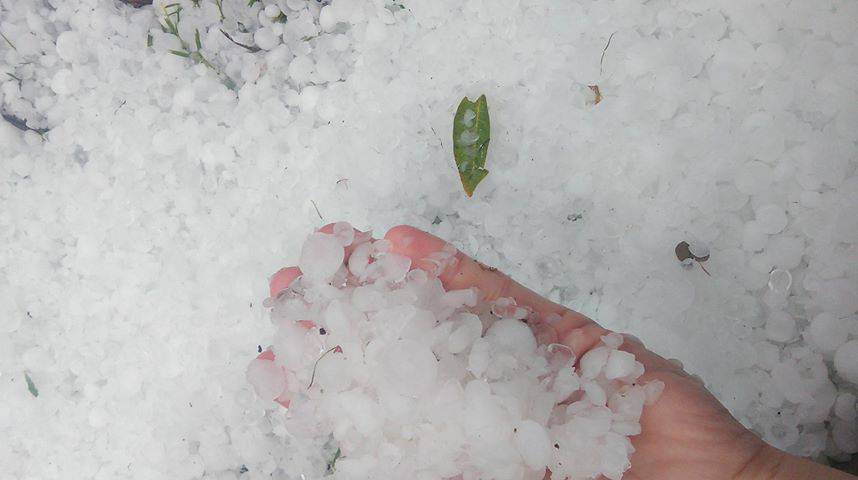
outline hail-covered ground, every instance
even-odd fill
[[[634,333],[658,353],[682,360],[739,418],[769,442],[796,454],[842,461],[858,450],[858,291],[858,4],[851,1],[559,1],[537,0],[375,1],[239,0],[161,1],[138,9],[110,0],[0,0],[0,391],[0,464],[9,478],[123,478],[230,479],[293,478],[277,428],[278,405],[258,397],[244,375],[247,366],[275,333],[266,308],[267,277],[281,266],[297,263],[302,241],[313,228],[341,218],[379,233],[407,222],[436,234],[532,288],[617,330]],[[492,126],[486,177],[472,198],[465,197],[452,159],[452,118],[461,97],[488,97]],[[676,247],[685,240],[694,256],[680,263]]]

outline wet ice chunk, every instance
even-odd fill
[[[314,282],[321,282],[326,281],[334,275],[343,263],[344,257],[344,249],[339,239],[334,236],[318,232],[309,236],[302,249],[299,266],[305,278]]]
[[[519,453],[528,467],[533,470],[542,470],[548,466],[552,457],[550,437],[545,427],[531,420],[524,420],[516,425],[514,436],[515,445]]]

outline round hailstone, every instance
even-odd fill
[[[796,324],[794,318],[789,314],[781,310],[776,310],[769,313],[765,327],[765,332],[768,339],[775,342],[784,343],[791,341],[795,337],[796,331]]]
[[[838,375],[852,383],[858,385],[858,340],[852,340],[845,343],[838,348],[834,356],[834,365]]]
[[[762,232],[769,234],[775,234],[781,232],[786,227],[788,220],[786,213],[783,208],[776,205],[769,204],[758,207],[755,212],[756,222]]]
[[[269,17],[270,18],[274,18],[281,14],[281,10],[278,6],[273,4],[270,4],[265,6],[264,11],[265,15]]]
[[[836,446],[845,453],[850,454],[858,452],[858,426],[853,422],[835,421],[832,431],[832,439]]]
[[[792,282],[792,276],[789,271],[779,269],[775,269],[770,272],[768,284],[769,289],[773,292],[780,295],[787,296],[789,292]]]
[[[336,26],[338,22],[333,9],[332,5],[326,5],[321,8],[319,15],[319,25],[325,32],[329,32],[333,30]]]
[[[805,333],[806,338],[809,343],[824,353],[834,353],[848,338],[850,327],[849,322],[844,318],[840,318],[835,314],[828,312],[824,312],[814,317],[811,321]]]
[[[858,410],[856,410],[856,396],[853,394],[848,392],[839,394],[835,402],[834,411],[836,416],[846,421],[854,421],[858,415]]]
[[[271,28],[267,28],[263,27],[258,29],[254,34],[254,43],[260,48],[264,50],[272,50],[280,43],[280,39]],[[276,7],[274,5],[268,5]]]
[[[340,239],[332,235],[317,232],[309,236],[302,249],[299,265],[304,277],[311,281],[326,281],[335,274],[343,263],[344,259],[344,250]]]
[[[691,242],[689,245],[689,252],[694,256],[698,258],[704,258],[709,256],[710,254],[709,246],[704,242]]]
[[[56,41],[56,47],[57,53],[62,60],[69,62],[75,62],[82,54],[80,35],[76,32],[71,30],[60,33]]]
[[[66,69],[61,69],[56,72],[52,78],[50,85],[52,90],[59,95],[68,95],[77,92],[80,86],[80,81],[77,75],[70,70]]]
[[[290,78],[292,78],[295,83],[300,84],[306,83],[311,77],[314,67],[314,63],[312,59],[305,55],[300,55],[295,57],[289,65],[288,70]]]

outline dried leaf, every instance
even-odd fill
[[[593,100],[594,105],[598,105],[601,101],[602,100],[602,96],[600,92],[600,87],[597,85],[588,85],[588,86],[594,94],[594,102]]]
[[[694,256],[690,252],[689,245],[687,241],[683,241],[676,245],[675,250],[676,255],[678,260],[681,262]]]
[[[691,253],[689,243],[685,241],[681,241],[675,248],[675,253],[677,258],[680,262],[684,262],[689,259],[696,261],[701,268],[707,275],[711,276],[710,272],[706,269],[703,263],[709,259],[709,255],[702,257],[698,257]]]
[[[467,97],[463,98],[458,107],[453,121],[453,140],[455,161],[465,193],[471,198],[476,187],[486,176],[489,172],[485,168],[487,154],[490,137],[490,122],[487,101],[485,95],[481,95],[476,102],[470,101]]]

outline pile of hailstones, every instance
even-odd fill
[[[632,354],[618,350],[623,338],[615,333],[603,337],[600,345],[583,356],[576,368],[574,354],[561,345],[539,345],[523,320],[529,312],[507,299],[486,304],[474,289],[446,291],[434,274],[411,268],[410,259],[391,252],[391,244],[354,231],[347,223],[336,224],[332,234],[312,233],[303,245],[299,265],[303,275],[277,298],[268,299],[277,331],[273,346],[248,367],[248,379],[262,398],[280,403],[280,428],[273,431],[283,436],[292,460],[282,467],[297,478],[363,479],[368,478],[467,479],[485,478],[542,480],[548,468],[554,478],[584,479],[602,476],[618,480],[629,467],[633,448],[629,438],[641,432],[639,421],[644,406],[655,401],[664,387],[659,381],[637,386],[634,382],[645,370]],[[439,270],[456,261],[453,247],[432,257]]]

